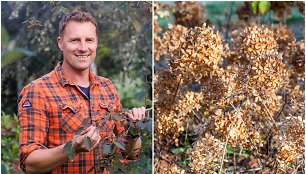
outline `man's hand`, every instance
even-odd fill
[[[128,117],[129,118],[134,121],[139,121],[144,119],[145,117],[145,107],[140,107],[142,108],[134,108],[130,110],[130,113],[126,112],[126,114]]]
[[[140,151],[141,147],[141,138],[139,137],[131,137],[131,135],[127,136],[126,149],[123,153],[123,155],[126,159],[131,160],[136,160],[139,156]],[[129,112],[126,112],[127,117],[133,121],[135,122],[143,120],[145,117],[145,111],[146,111],[145,107],[140,107],[142,108],[134,108],[130,110],[130,114]]]
[[[85,144],[85,137],[88,137],[91,141],[91,145],[92,145],[90,150],[91,150],[97,147],[101,138],[99,134],[99,133],[98,129],[94,126],[91,126],[81,132],[80,135],[75,135],[73,138],[73,144],[72,144],[75,149],[76,153],[85,152],[89,151],[87,150]]]

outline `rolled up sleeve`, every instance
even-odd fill
[[[18,100],[18,116],[20,129],[19,140],[19,152],[20,166],[23,171],[26,172],[26,167],[25,162],[29,154],[38,149],[43,149],[47,148],[46,145],[47,141],[46,136],[48,128],[48,122],[46,108],[46,104],[45,100],[40,91],[40,87],[34,84],[30,84],[24,88],[21,93]]]

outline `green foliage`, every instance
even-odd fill
[[[159,25],[162,29],[169,30],[169,24],[174,24],[175,20],[175,18],[173,14],[173,12],[172,14],[169,10],[162,8],[161,7],[161,11],[166,12],[164,13],[169,13],[169,16],[163,17],[161,17],[161,16],[157,14],[158,18],[157,17],[157,21]]]
[[[186,151],[186,148],[184,147],[181,147],[177,148],[171,149],[171,152],[176,155],[178,155]]]
[[[271,6],[271,2],[267,1],[253,1],[251,5],[252,5],[252,10],[253,14],[257,14],[259,12],[261,14],[265,14],[270,10]]]
[[[8,33],[6,29],[2,24],[1,26],[1,44],[4,45],[8,45],[8,44],[10,40],[9,34]]]
[[[134,27],[137,32],[140,32],[142,28],[142,24],[136,19],[134,19],[133,22]]]
[[[232,146],[228,146],[227,149],[227,154],[234,155],[242,156],[246,158],[249,158],[251,156],[249,154],[235,151]],[[243,148],[242,150],[248,150],[244,148]]]
[[[111,146],[109,145],[105,145],[102,150],[102,152],[107,153],[105,154],[109,154],[111,149]]]
[[[271,6],[271,2],[267,1],[260,1],[258,6],[259,10],[259,11],[261,14],[265,14],[270,10]]]
[[[142,121],[139,121],[135,123],[125,116],[125,111],[122,112],[114,113],[111,115],[107,112],[108,117],[101,120],[97,120],[94,124],[101,128],[98,130],[105,132],[109,130],[103,126],[98,126],[99,124],[103,124],[107,121],[122,121],[121,126],[127,126],[126,130],[116,135],[115,132],[112,132],[112,137],[104,137],[96,148],[98,149],[99,153],[97,158],[102,161],[97,165],[100,167],[106,167],[112,173],[126,173],[127,171],[131,172],[132,171],[138,173],[144,169],[141,168],[146,168],[146,173],[152,173],[151,158],[152,132],[152,118],[146,118]],[[132,164],[123,164],[119,161],[123,159],[122,153],[126,150],[125,146],[126,139],[124,138],[128,135],[141,136],[142,140],[142,152],[140,158],[146,160],[139,160],[138,165]],[[73,160],[75,156],[75,150],[71,143],[75,140],[71,140],[65,144],[63,149],[63,153],[68,155],[70,160]],[[77,135],[83,130],[90,125],[90,120],[85,118],[81,126],[76,132]],[[92,145],[89,137],[85,137],[85,143],[86,149],[90,150]],[[116,150],[119,147],[121,153],[117,154]],[[92,168],[87,173],[94,169]],[[125,119],[128,124],[126,125]],[[146,133],[147,130],[150,133]],[[148,126],[149,123],[151,126]]]
[[[68,156],[70,160],[74,159],[75,155],[75,150],[72,145],[72,141],[70,141],[66,143],[63,149],[63,153],[68,155]]]
[[[19,169],[18,152],[18,148],[19,131],[18,120],[16,115],[7,115],[6,113],[2,112],[1,119],[1,161],[2,159],[1,166],[1,170],[5,171],[7,173],[21,173],[21,170]]]
[[[144,129],[141,137],[142,141],[142,147],[140,157],[137,161],[132,163],[128,163],[126,166],[126,172],[129,174],[151,174],[152,172],[152,134],[148,134],[144,133],[145,131]]]
[[[15,40],[10,40],[10,37],[8,32],[6,28],[2,25],[1,28],[1,43],[3,46],[2,45],[1,62],[1,67],[4,67],[21,59],[27,57],[31,57],[35,55],[32,51],[22,48],[15,48]]]
[[[145,100],[147,93],[145,86],[142,79],[145,79],[143,78],[138,78],[130,79],[128,76],[127,78],[126,76],[125,81],[119,81],[119,79],[114,81],[113,81],[119,94],[119,95],[121,98],[122,105],[127,108],[138,107],[146,105]],[[121,73],[122,75],[124,74],[122,73]]]
[[[1,58],[1,67],[3,67],[9,64],[13,63],[18,60],[22,58],[29,57],[31,57],[35,55],[34,53],[28,50],[21,48],[17,48],[15,49],[6,51],[2,53]]]
[[[85,142],[85,146],[87,150],[90,150],[92,146],[90,138],[86,136],[84,140]]]
[[[224,15],[219,15],[225,13],[225,8],[227,11],[227,13],[229,13],[231,4],[233,7],[233,9],[237,8],[237,7],[243,3],[244,2],[238,1],[231,1],[233,2],[228,1],[226,2],[217,2],[219,3],[211,2],[206,2],[205,7],[204,5],[205,18],[207,18],[211,24],[212,24],[219,27],[226,25],[226,16]],[[236,13],[231,16],[231,20],[237,17]]]
[[[252,5],[252,10],[253,14],[257,14],[257,12],[259,1],[253,1],[251,5]]]
[[[125,149],[124,145],[118,142],[114,142],[114,144],[118,147],[123,150],[125,150]]]

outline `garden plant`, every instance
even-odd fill
[[[304,2],[283,2],[256,1],[252,2],[208,2],[177,2],[173,4],[155,3],[154,30],[154,43],[155,75],[154,80],[155,134],[154,165],[156,173],[257,173],[304,173],[304,143],[305,113],[304,102],[305,68],[304,23]]]

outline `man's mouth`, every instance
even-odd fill
[[[90,54],[86,55],[76,55],[76,57],[81,58],[86,58],[90,56]]]

